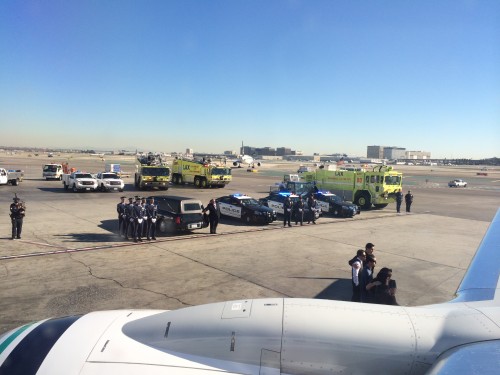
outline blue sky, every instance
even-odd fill
[[[487,158],[500,155],[500,2],[496,0],[404,1],[265,0],[93,1],[30,1],[4,0],[0,3],[0,146],[76,147],[112,150],[137,148],[144,151],[183,151],[189,147],[198,152],[219,152],[238,149],[242,141],[249,146],[289,147],[308,153],[341,153],[364,156],[368,145],[384,145],[431,152],[433,157]]]

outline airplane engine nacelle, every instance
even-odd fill
[[[233,164],[234,168],[235,167],[241,168],[241,164],[237,161],[234,161]]]

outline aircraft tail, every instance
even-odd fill
[[[496,214],[480,244],[480,245],[467,270],[461,283],[456,292],[457,297],[451,302],[485,301],[488,300],[496,300],[500,305],[500,286],[498,285],[500,272],[500,208]]]

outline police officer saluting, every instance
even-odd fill
[[[118,235],[122,235],[124,230],[125,224],[125,207],[126,209],[125,198],[127,198],[123,196],[119,198],[122,200],[117,204],[118,224]]]
[[[12,240],[21,239],[21,236],[23,221],[25,214],[25,206],[16,195],[13,199],[14,201],[10,206],[10,215],[12,223]]]
[[[157,205],[154,204],[154,199],[152,196],[150,199],[150,203],[146,205],[147,227],[147,240],[156,240],[155,234],[156,232],[157,209]]]

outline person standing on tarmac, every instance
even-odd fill
[[[296,223],[297,226],[299,221],[301,226],[303,225],[304,207],[304,203],[301,196],[299,195],[297,200],[294,205],[295,225]]]
[[[154,198],[152,197],[150,198],[150,202],[147,206],[146,204],[147,226],[147,240],[156,240],[155,234],[156,232],[157,209],[157,205],[154,204]]]
[[[286,227],[287,223],[289,227],[291,227],[291,223],[292,207],[293,209],[291,200],[289,196],[286,196],[284,202],[283,206],[284,210],[284,221],[283,226]]]
[[[409,189],[408,192],[405,196],[406,210],[407,213],[411,212],[410,211],[413,200],[413,195]]]
[[[216,200],[212,198],[207,206],[203,211],[203,213],[207,212],[208,210],[209,220],[210,230],[210,234],[216,234],[216,230],[220,216],[220,212],[219,205],[214,201]]]
[[[21,235],[22,231],[23,221],[25,214],[25,210],[26,208],[24,203],[20,201],[20,200],[16,195],[13,199],[14,202],[10,205],[10,214],[12,225],[12,235],[11,239],[13,240],[17,239],[21,239]]]
[[[403,197],[402,190],[400,189],[395,193],[396,201],[396,205],[397,213],[400,213],[401,203],[402,205]]]
[[[141,206],[143,209],[143,218],[142,233],[142,237],[147,237],[149,236],[147,232],[148,228],[147,217],[146,209],[147,205],[146,199],[147,198],[143,197],[141,199]]]
[[[122,235],[124,227],[125,217],[125,206],[126,208],[125,199],[126,197],[123,196],[119,198],[122,200],[117,204],[118,223],[118,235]]]
[[[143,210],[144,210],[141,204],[141,200],[140,197],[136,197],[136,201],[134,203],[134,217],[135,225],[134,238],[134,242],[138,241],[142,242],[143,220],[144,213]]]
[[[308,225],[312,221],[313,224],[316,224],[315,220],[316,220],[315,216],[317,205],[317,203],[313,193],[311,193],[308,198],[307,203],[309,210]]]
[[[124,237],[127,241],[129,238],[129,233],[132,237],[133,235],[135,230],[134,215],[133,213],[134,209],[133,198],[128,198],[129,202],[129,203],[125,205],[125,218],[124,233]]]

